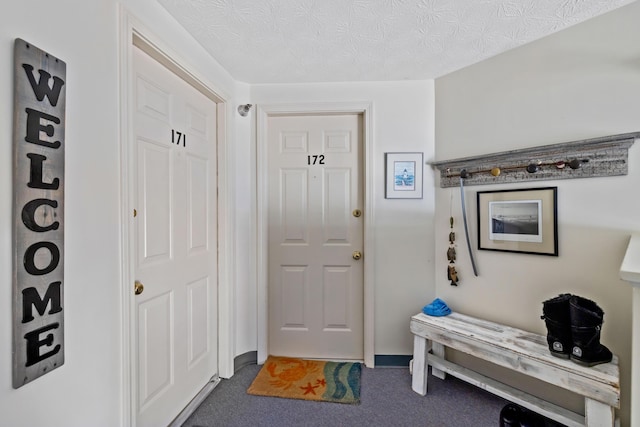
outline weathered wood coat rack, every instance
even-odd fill
[[[596,138],[490,154],[428,163],[440,171],[440,188],[455,187],[460,186],[460,175],[464,178],[464,185],[478,185],[564,179],[597,177],[627,175],[628,149],[640,136],[640,131]]]

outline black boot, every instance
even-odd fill
[[[546,419],[541,415],[512,403],[509,403],[501,410],[499,427],[543,427],[547,426]]]
[[[570,358],[575,362],[581,365],[588,366],[593,366],[598,364],[610,362],[612,359],[612,354],[610,350],[600,343],[600,334],[603,321],[604,312],[595,302],[578,296],[573,296],[570,300],[571,326],[573,345]]]
[[[500,427],[521,427],[522,413],[521,408],[514,404],[510,403],[501,409],[500,416]]]
[[[547,340],[550,351],[553,356],[568,359],[572,348],[571,322],[569,304],[571,294],[562,294],[556,297],[543,302],[543,316],[540,317],[544,319],[547,329]]]

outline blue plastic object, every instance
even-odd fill
[[[451,310],[443,300],[437,298],[423,308],[423,313],[432,316],[445,316],[450,314]]]

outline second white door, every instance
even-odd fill
[[[363,248],[363,189],[361,164],[362,154],[362,117],[357,114],[315,116],[271,116],[268,123],[269,219],[269,325],[268,348],[271,355],[327,359],[362,360],[364,355],[363,284],[364,259]]]

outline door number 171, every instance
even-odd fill
[[[186,147],[186,134],[183,133],[172,129],[171,142],[174,144],[180,145],[182,143],[183,147]]]
[[[307,158],[307,164],[310,165],[317,165],[315,164],[323,165],[325,164],[324,159],[325,161],[325,156],[323,155],[308,155]]]

